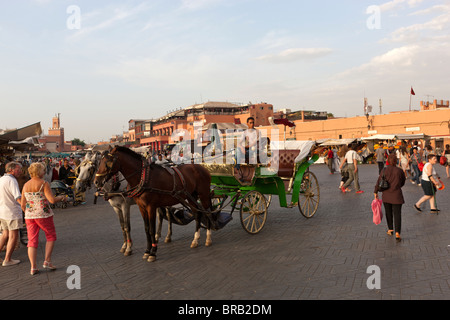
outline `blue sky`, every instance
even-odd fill
[[[412,106],[418,109],[420,99],[450,99],[450,69],[449,65],[450,39],[450,0],[394,0],[390,1],[322,0],[317,1],[269,0],[152,0],[148,1],[22,0],[14,1],[0,0],[0,103],[1,107],[0,128],[16,128],[40,121],[46,133],[54,115],[60,112],[67,139],[77,138],[94,143],[127,130],[128,120],[135,118],[146,119],[159,117],[172,110],[207,101],[252,102],[267,102],[280,109],[328,111],[338,116],[362,115],[364,95],[377,113],[379,99],[383,99],[383,113],[408,109],[410,86],[414,87],[416,94]],[[80,29],[68,28],[67,22],[73,22],[73,11],[66,12],[71,5],[80,9]],[[378,11],[366,12],[373,5]]]

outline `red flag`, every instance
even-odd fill
[[[412,87],[411,88],[411,95],[415,95],[415,93]]]

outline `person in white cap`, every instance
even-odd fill
[[[2,266],[11,266],[20,263],[20,260],[11,259],[11,256],[15,248],[18,238],[19,229],[23,226],[23,219],[22,210],[20,204],[21,198],[21,194],[17,180],[22,174],[22,166],[16,162],[9,162],[6,166],[4,176],[0,178],[0,221],[3,231],[2,236],[0,239],[0,249],[6,244],[6,253],[3,261]]]

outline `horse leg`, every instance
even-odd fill
[[[167,210],[164,208],[158,208],[157,211],[158,220],[158,224],[157,231],[155,237],[156,241],[158,242],[161,237],[161,233],[163,222],[163,211]]]
[[[147,240],[147,248],[143,256],[144,261],[145,260],[149,259],[151,247],[150,227],[149,222],[149,218],[148,216],[145,208],[141,208],[141,206],[139,206],[140,211],[143,219],[144,221],[145,232]]]
[[[130,212],[130,204],[126,202],[122,205],[122,211],[124,222],[124,229],[126,240],[126,247],[124,255],[128,256],[132,254],[132,244],[131,233]]]
[[[171,242],[172,232],[172,222],[170,213],[167,211],[170,209],[166,209],[166,213],[168,222],[168,231],[167,235],[165,239],[165,243],[169,243]]]
[[[191,248],[197,248],[198,246],[198,242],[200,238],[200,220],[197,220],[196,218],[196,231],[194,235],[194,238],[191,244]]]
[[[123,253],[126,251],[127,243],[127,235],[126,235],[124,223],[123,216],[122,206],[120,206],[113,202],[110,202],[119,219],[119,221],[122,231],[124,238],[124,242],[120,250],[121,253]]]
[[[155,238],[156,230],[156,208],[152,206],[148,206],[148,210],[147,210],[149,217],[149,226],[150,232],[151,248],[149,256],[147,261],[150,262],[154,262],[156,259],[157,246],[157,242]]]
[[[206,239],[205,246],[208,247],[212,245],[212,241],[211,237],[212,233],[210,228],[208,227],[210,226],[208,226]]]

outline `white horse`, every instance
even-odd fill
[[[115,195],[108,199],[108,201],[118,216],[124,238],[124,242],[121,248],[120,252],[127,256],[132,254],[131,226],[130,221],[130,206],[136,204],[134,200],[130,198],[118,195]],[[76,182],[75,191],[78,192],[83,192],[90,188],[94,177],[97,170],[99,161],[101,156],[98,152],[87,154],[84,161],[79,165],[79,174]],[[116,179],[112,179],[107,183],[105,184],[104,189],[107,193],[120,193],[126,190],[127,183],[123,177],[120,174]]]
[[[107,199],[110,204],[118,216],[124,238],[124,242],[121,248],[120,252],[127,256],[132,255],[132,244],[131,233],[130,212],[131,206],[136,204],[134,200],[128,197],[119,194],[125,192],[128,184],[120,172],[118,176],[108,181],[102,189],[107,193],[115,194]],[[75,192],[83,192],[90,188],[99,164],[101,154],[97,152],[86,154],[85,159],[79,166],[79,172],[75,187]],[[168,233],[165,239],[166,244],[167,243],[171,242],[172,228],[172,221],[168,209],[157,209],[158,219],[158,231],[156,236],[156,240],[160,240],[163,220],[165,218],[169,221],[168,228]]]

